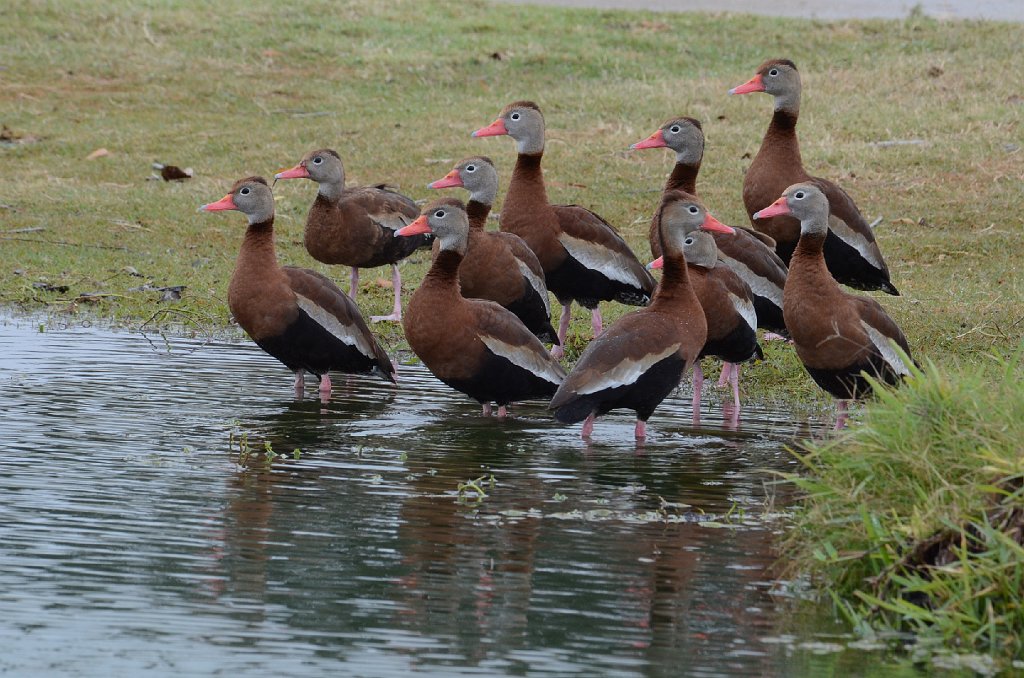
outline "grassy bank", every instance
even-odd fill
[[[445,174],[456,159],[477,152],[493,156],[506,183],[515,154],[508,139],[469,139],[469,132],[492,121],[503,104],[522,97],[538,100],[548,117],[549,141],[545,162],[552,200],[590,205],[619,227],[643,259],[647,224],[672,158],[662,151],[626,152],[668,116],[682,112],[704,120],[708,143],[700,188],[710,208],[726,222],[745,223],[740,193],[743,173],[767,125],[771,102],[764,96],[728,97],[727,88],[747,80],[764,57],[784,55],[796,60],[805,78],[801,130],[807,167],[842,182],[871,219],[885,217],[877,233],[903,297],[882,299],[919,354],[941,362],[1015,347],[1024,326],[1024,296],[1016,269],[1020,254],[1023,92],[1013,74],[1024,71],[1019,26],[993,23],[946,23],[915,16],[904,21],[822,22],[767,18],[545,9],[464,1],[308,2],[285,7],[271,2],[177,3],[15,2],[0,11],[0,209],[0,304],[61,314],[83,311],[135,326],[149,318],[215,331],[229,327],[225,291],[243,228],[239,215],[196,215],[196,206],[221,197],[236,177],[292,166],[308,149],[327,145],[342,153],[351,182],[389,181],[417,199],[433,197],[424,184]],[[315,190],[310,182],[287,182],[277,186],[280,258],[344,279],[347,273],[312,262],[301,245],[302,224]],[[745,385],[762,396],[819,397],[787,347],[771,345],[765,365],[747,371]],[[365,275],[360,303],[365,314],[386,312],[390,298],[383,269]],[[180,185],[146,180],[153,160],[195,168],[195,178]],[[428,259],[421,255],[402,267],[411,288],[423,274]],[[579,313],[570,358],[586,343],[589,321]],[[392,350],[404,344],[399,327],[376,327]],[[161,287],[187,285],[180,301],[163,303]],[[609,304],[610,319],[626,310]],[[101,147],[110,154],[88,160]]]
[[[792,478],[808,494],[789,542],[790,567],[795,571],[811,572],[847,617],[867,635],[881,631],[913,631],[919,644],[938,644],[990,654],[1003,659],[1024,658],[1024,610],[1019,592],[1024,588],[1024,458],[1020,453],[1021,422],[1024,418],[1024,380],[1022,374],[1023,346],[1011,360],[989,359],[989,363],[946,371],[929,364],[900,390],[886,393],[865,409],[863,423],[828,443],[808,445],[801,457],[808,473]]]

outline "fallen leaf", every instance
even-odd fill
[[[393,284],[391,280],[386,279],[382,278],[376,278],[375,283],[378,287],[387,288],[393,288]]]
[[[48,282],[42,281],[32,283],[32,287],[46,292],[66,293],[69,289],[69,287],[65,285],[54,285]]]
[[[98,148],[89,154],[87,157],[88,160],[93,160],[99,158],[105,157],[110,155],[110,151],[105,148]]]

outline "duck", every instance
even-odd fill
[[[488,417],[492,413],[491,402],[498,403],[498,417],[506,417],[509,403],[530,399],[551,398],[567,374],[535,335],[531,333],[515,314],[493,301],[463,298],[459,285],[459,269],[468,251],[470,228],[465,204],[455,198],[443,198],[429,203],[417,219],[397,232],[401,237],[413,237],[431,232],[439,242],[439,251],[423,281],[411,297],[402,324],[409,346],[432,374],[444,383],[478,401],[483,407],[483,415]]]
[[[459,268],[459,281],[463,297],[495,301],[514,313],[532,333],[545,343],[558,343],[557,333],[551,324],[550,303],[543,270],[537,257],[521,238],[511,233],[487,231],[484,226],[498,192],[498,174],[492,160],[485,156],[471,156],[458,162],[451,171],[442,178],[428,184],[428,188],[435,189],[458,187],[464,188],[471,193],[466,208],[470,226],[467,253]],[[435,239],[431,252],[435,258],[441,246]]]
[[[472,133],[474,137],[508,135],[516,141],[518,154],[499,220],[500,230],[520,236],[537,256],[544,271],[547,287],[555,295],[562,307],[557,336],[559,341],[551,352],[561,358],[571,316],[571,304],[575,302],[590,310],[593,334],[599,336],[603,325],[599,302],[612,300],[631,305],[643,306],[649,303],[656,283],[617,231],[605,220],[590,210],[578,205],[552,205],[547,197],[541,164],[545,145],[545,121],[539,106],[532,101],[516,101],[506,106],[491,124]]]
[[[721,262],[741,278],[752,290],[758,326],[766,331],[766,340],[786,338],[787,334],[783,316],[783,293],[788,267],[775,252],[776,241],[766,235],[747,228],[732,226],[734,234],[712,232]],[[676,189],[697,197],[696,180],[702,163],[705,141],[702,125],[697,119],[685,116],[678,116],[668,120],[657,130],[645,139],[632,145],[632,149],[667,148],[676,152],[676,163],[664,187],[664,195]],[[657,212],[650,225],[650,244],[653,257],[661,257]],[[727,363],[726,370],[732,369]]]
[[[304,244],[310,255],[322,264],[351,266],[349,296],[355,299],[358,289],[359,269],[391,264],[394,300],[392,314],[370,317],[373,322],[401,320],[401,278],[398,263],[418,249],[430,245],[429,238],[395,238],[395,231],[419,217],[420,210],[414,201],[383,184],[369,186],[349,187],[345,186],[345,169],[339,154],[330,148],[309,151],[297,165],[274,175],[277,180],[306,178],[318,183],[318,193],[308,213],[304,233]]]
[[[844,292],[828,270],[824,254],[830,226],[829,198],[817,182],[801,182],[788,187],[776,201],[755,213],[756,218],[786,216],[799,220],[800,236],[792,257],[784,295],[784,312],[797,355],[815,383],[838,400],[836,430],[845,427],[849,401],[862,399],[870,395],[872,388],[864,373],[886,384],[897,386],[910,372],[911,350],[904,332],[875,299]]]
[[[556,420],[568,424],[583,422],[581,435],[585,440],[591,437],[596,417],[618,408],[630,409],[636,413],[634,436],[638,441],[646,439],[646,423],[657,407],[678,385],[685,371],[696,365],[708,335],[708,322],[690,280],[683,247],[687,233],[699,228],[724,231],[729,228],[716,220],[695,200],[674,193],[661,202],[659,209],[664,274],[650,305],[622,316],[599,336],[589,343],[549,404]]]
[[[879,290],[898,297],[899,292],[890,279],[890,273],[871,228],[852,199],[841,187],[829,180],[810,176],[803,166],[796,129],[800,106],[801,80],[796,66],[790,59],[772,59],[763,63],[749,81],[730,90],[730,95],[763,92],[774,97],[774,113],[759,150],[745,174],[742,193],[747,212],[755,229],[772,237],[776,242],[776,252],[788,264],[800,236],[800,228],[796,220],[785,216],[768,220],[756,220],[752,215],[767,206],[791,184],[813,181],[828,198],[830,210],[829,230],[824,245],[824,255],[830,273],[840,283],[861,290]]]
[[[696,230],[687,234],[683,242],[683,251],[686,259],[689,279],[704,312],[707,325],[707,338],[699,357],[712,356],[724,360],[723,377],[732,385],[733,403],[737,411],[741,407],[738,387],[740,364],[754,358],[763,359],[763,354],[756,335],[757,319],[751,288],[728,267],[720,265],[716,241],[708,231]],[[703,381],[703,374],[699,359],[694,366],[694,384],[693,409],[699,411]],[[663,260],[660,258],[651,263],[655,267],[660,267]]]
[[[396,383],[396,371],[388,355],[372,334],[354,302],[327,277],[313,270],[291,266],[280,266],[276,256],[274,238],[274,198],[270,187],[262,176],[250,176],[238,180],[221,200],[204,205],[199,210],[207,212],[234,210],[242,212],[248,218],[248,225],[228,287],[228,306],[237,322],[258,346],[293,372],[295,396],[301,399],[304,389],[304,376],[307,371],[318,377],[320,397],[329,398],[331,391],[330,371],[358,374],[372,374],[391,382]]]

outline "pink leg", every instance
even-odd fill
[[[646,435],[646,422],[639,419],[637,419],[635,427],[635,438],[639,440],[645,439]]]
[[[601,311],[599,307],[592,310],[592,327],[593,335],[596,339],[601,333],[603,328]]]
[[[294,385],[294,394],[296,399],[302,399],[304,390],[304,371],[300,369],[294,372],[295,376]]]
[[[699,362],[695,362],[693,370],[693,393],[692,408],[696,416],[699,416],[701,397],[704,379],[704,376]]]
[[[352,300],[355,300],[358,292],[359,270],[357,267],[352,267],[350,275],[350,284],[349,295]]]
[[[390,315],[384,316],[375,316],[371,317],[372,322],[389,321],[401,321],[401,278],[398,266],[397,264],[392,264],[392,278],[394,294],[394,302],[393,311]]]
[[[482,406],[482,416],[489,417],[492,413],[492,407],[490,403],[487,403]]]
[[[567,304],[563,305],[559,323],[558,333],[559,345],[551,348],[551,356],[556,359],[561,359],[564,355],[564,346],[569,325],[571,318],[571,301]]]
[[[738,410],[740,407],[740,402],[738,385],[740,369],[740,364],[733,364],[731,369],[730,380],[732,386],[732,390],[734,398],[734,405]]]
[[[590,438],[593,430],[595,418],[595,414],[590,414],[586,419],[581,430],[581,437],[585,439]]]
[[[837,400],[837,410],[838,416],[834,428],[836,431],[841,430],[846,427],[848,416],[847,417],[848,409],[848,400]]]
[[[498,418],[503,419],[508,415],[508,410],[506,406],[499,406],[497,414]]]
[[[717,387],[721,388],[727,385],[730,380],[733,367],[733,364],[728,362],[723,362],[719,381],[717,383]]]
[[[319,387],[320,396],[324,397],[329,397],[331,393],[331,381],[329,375],[326,373],[321,376]]]

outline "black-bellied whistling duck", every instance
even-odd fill
[[[390,381],[395,382],[395,370],[388,356],[370,332],[355,303],[328,278],[312,270],[277,264],[274,242],[274,199],[270,188],[262,177],[253,176],[237,181],[225,198],[199,208],[204,211],[238,210],[246,215],[249,223],[228,288],[228,305],[237,322],[260,347],[295,373],[295,397],[301,397],[304,385],[304,371],[312,372],[320,379],[320,394],[326,398],[332,390],[328,370],[350,373],[374,373]]]
[[[308,213],[305,227],[304,244],[311,256],[322,263],[351,266],[350,295],[354,300],[358,290],[359,269],[391,264],[394,299],[393,312],[389,315],[371,317],[372,321],[401,320],[401,278],[397,262],[430,243],[424,235],[417,238],[395,238],[395,231],[413,221],[419,214],[419,209],[411,199],[382,185],[346,188],[344,167],[339,155],[329,148],[308,152],[296,166],[275,175],[276,179],[308,178],[318,183],[318,194]]]
[[[596,337],[603,326],[598,302],[614,300],[633,305],[646,305],[654,291],[655,281],[639,261],[618,232],[599,216],[578,205],[551,205],[547,197],[541,165],[545,142],[545,124],[541,111],[534,102],[520,101],[507,105],[492,124],[473,133],[474,137],[510,135],[517,143],[518,157],[500,215],[500,230],[519,235],[536,254],[544,270],[547,287],[558,299],[562,306],[558,335],[559,343],[563,346],[570,319],[570,310],[573,300],[592,311],[592,327]],[[562,356],[562,346],[556,346],[552,351],[555,356]]]
[[[758,325],[769,333],[765,338],[775,338],[786,334],[782,306],[787,267],[774,251],[775,241],[765,235],[746,228],[734,227],[735,234],[712,233],[722,262],[750,286],[753,293]],[[677,160],[664,188],[664,194],[677,189],[696,196],[696,180],[702,161],[705,142],[701,124],[697,120],[687,117],[677,117],[667,121],[648,138],[633,145],[634,149],[666,147],[676,152]],[[651,251],[655,258],[661,254],[658,238],[658,211],[651,222],[650,235]],[[722,377],[732,368],[727,364]]]
[[[399,236],[435,233],[440,249],[422,283],[412,296],[403,320],[403,328],[410,347],[434,375],[449,386],[472,397],[482,404],[484,416],[490,414],[492,401],[499,405],[498,416],[505,416],[507,405],[514,401],[551,397],[565,377],[565,371],[548,353],[543,345],[512,312],[492,301],[465,298],[459,293],[458,270],[468,248],[469,226],[465,207],[458,199],[446,198],[429,203],[419,218],[398,232]]]
[[[754,214],[755,219],[787,215],[800,221],[800,239],[791,259],[784,300],[785,317],[798,356],[814,381],[840,401],[836,428],[841,428],[846,421],[847,400],[863,398],[871,392],[870,384],[860,373],[866,373],[888,384],[897,384],[910,370],[894,347],[898,346],[909,359],[911,350],[903,333],[875,299],[848,294],[842,291],[827,269],[823,253],[829,227],[829,201],[816,182],[804,182],[788,187],[778,200]]]
[[[663,213],[661,223],[664,275],[649,306],[623,316],[588,345],[550,403],[556,419],[564,423],[584,422],[581,434],[585,439],[591,436],[595,417],[618,408],[633,409],[636,413],[635,437],[642,440],[646,435],[646,421],[665,397],[677,387],[684,370],[695,364],[708,336],[705,314],[691,285],[683,250],[683,243],[687,232],[694,229],[729,230],[705,212],[696,201],[665,200],[659,209]]]
[[[870,227],[849,195],[833,182],[810,176],[803,167],[796,130],[801,94],[800,76],[794,63],[786,59],[775,59],[764,62],[749,81],[730,90],[731,94],[764,92],[774,96],[774,113],[760,148],[745,175],[743,189],[743,200],[754,228],[775,238],[777,254],[788,264],[800,235],[800,226],[795,219],[785,216],[759,221],[754,219],[753,214],[769,205],[791,184],[813,181],[828,198],[830,210],[828,235],[824,244],[824,257],[831,275],[840,283],[862,290],[879,290],[895,295],[900,294],[890,281],[889,271]]]
[[[467,253],[459,268],[459,279],[462,295],[467,298],[487,299],[498,303],[511,311],[543,342],[557,342],[556,330],[551,326],[549,299],[543,271],[536,256],[521,238],[511,233],[487,231],[484,226],[498,191],[498,175],[492,161],[485,156],[473,156],[460,161],[445,177],[429,184],[429,188],[463,187],[471,193],[466,207],[470,225]],[[433,247],[434,257],[439,251],[439,243],[435,240]]]
[[[719,264],[719,254],[712,234],[697,230],[687,235],[683,243],[691,284],[704,311],[708,327],[708,336],[700,357],[713,356],[724,360],[723,377],[731,383],[735,408],[740,407],[738,386],[740,363],[754,358],[763,359],[763,354],[757,340],[756,329],[757,321],[752,292],[747,284],[730,269]],[[703,375],[699,361],[695,364],[694,395],[694,412],[699,411]]]

